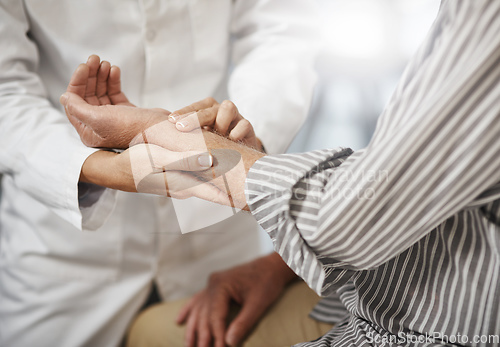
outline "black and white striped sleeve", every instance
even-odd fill
[[[365,150],[348,158],[349,150],[322,151],[262,158],[252,167],[247,178],[247,201],[254,216],[274,240],[276,249],[291,267],[319,293],[326,294],[330,288],[353,275],[349,272],[376,268],[403,252],[448,218],[474,202],[477,196],[500,181],[500,34],[499,7],[496,1],[463,1],[446,7],[452,20],[446,20],[447,13],[441,13],[441,20],[415,58],[392,99],[379,121],[374,137]]]

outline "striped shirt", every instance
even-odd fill
[[[390,345],[427,346],[451,344],[481,346],[499,346],[500,324],[500,0],[449,0],[442,2],[438,16],[427,38],[406,69],[393,97],[380,118],[374,136],[366,148],[355,153],[345,148],[265,157],[256,162],[249,172],[246,182],[247,201],[254,216],[271,237],[277,251],[291,268],[320,295],[338,295],[347,313],[332,330],[317,341],[305,343],[298,346],[386,346]],[[334,299],[315,309],[317,315],[335,318],[339,311]]]

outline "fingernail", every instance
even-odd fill
[[[176,125],[177,128],[181,128],[182,129],[186,127],[187,127],[188,123],[187,125],[187,122],[177,122]]]
[[[69,94],[65,93],[60,96],[60,100],[59,100],[62,105],[66,105],[68,99],[68,95]]]
[[[175,123],[177,119],[180,116],[177,114],[171,113],[173,114],[170,114],[168,118],[169,120],[170,121],[174,123]]]
[[[208,153],[204,153],[198,156],[198,162],[201,167],[203,167],[207,168],[211,167],[213,162],[212,160],[212,156]]]

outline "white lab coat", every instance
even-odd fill
[[[119,192],[77,184],[82,164],[94,150],[84,146],[62,112],[58,100],[76,66],[94,52],[122,68],[123,88],[132,102],[145,107],[161,107],[173,110],[208,96],[235,100],[243,115],[251,121],[268,151],[274,153],[284,150],[304,120],[310,103],[315,78],[313,67],[315,52],[311,33],[311,0],[141,0],[24,0],[1,0],[0,5],[0,171],[3,175],[0,217],[0,346],[18,347],[35,346],[113,346],[119,344],[127,326],[147,296],[152,280],[157,282],[162,297],[168,300],[188,295],[202,288],[211,272],[250,260],[262,253],[257,226],[250,215],[240,213],[230,218],[228,209],[192,200],[177,206],[168,198]],[[228,75],[229,60],[234,66]],[[180,232],[201,229],[184,235]]]

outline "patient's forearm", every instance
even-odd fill
[[[260,152],[239,143],[236,143],[210,132],[204,132],[205,141],[208,148],[214,159],[214,169],[208,171],[197,173],[198,176],[207,179],[210,174],[217,177],[212,182],[224,191],[229,188],[233,204],[237,207],[248,210],[244,191],[246,175],[254,163],[266,154]],[[242,165],[234,166],[235,160],[235,155],[237,155],[236,162],[239,158],[241,155]],[[218,173],[224,173],[226,182],[222,182]],[[224,183],[224,187],[220,186]]]
[[[240,153],[244,165],[245,171],[245,176],[248,171],[255,162],[256,161],[266,155],[265,154],[252,148],[242,144],[234,142],[228,139],[214,133],[207,131],[203,131],[205,142],[209,150],[218,149],[228,149],[236,151]],[[219,163],[219,165],[223,165],[225,161],[224,158],[220,158],[215,154],[216,158]]]
[[[265,154],[239,143],[234,142],[212,132],[199,130],[188,133],[183,133],[176,130],[175,125],[169,122],[162,122],[144,132],[143,137],[137,140],[155,144],[174,151],[189,151],[187,150],[209,151],[214,158],[214,165],[212,169],[202,172],[196,172],[197,176],[211,182],[222,190],[229,193],[231,196],[229,203],[239,208],[246,209],[246,201],[244,191],[244,187],[246,174],[255,161],[264,156]],[[239,161],[239,157],[241,157],[241,163],[235,166]]]
[[[135,191],[130,184],[127,187],[127,181],[130,175],[125,175],[124,170],[131,171],[127,168],[124,168],[123,165],[119,165],[119,154],[112,152],[100,150],[92,154],[87,158],[82,167],[79,181],[81,182],[90,183],[109,188],[128,191]]]

